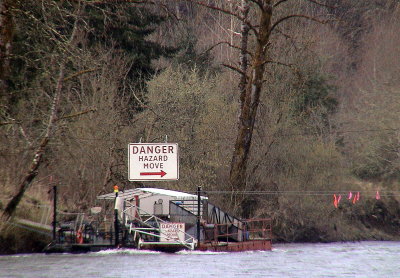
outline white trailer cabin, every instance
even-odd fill
[[[197,195],[177,191],[155,188],[137,188],[118,192],[118,200],[116,203],[116,209],[122,212],[123,210],[123,203],[131,205],[131,209],[135,209],[135,206],[141,208],[138,212],[141,217],[155,215],[162,218],[168,218],[170,214],[170,202],[172,201],[177,204],[196,215],[198,214],[197,209]],[[116,196],[114,192],[96,197],[100,200],[115,200]],[[206,200],[209,198],[201,195],[201,200]],[[125,210],[127,214],[130,214],[129,210],[126,206]],[[201,213],[203,208],[201,202]]]

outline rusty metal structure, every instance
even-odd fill
[[[97,251],[105,249],[122,247],[170,252],[186,250],[235,251],[260,250],[272,250],[272,232],[270,219],[255,219],[243,220],[228,214],[220,208],[209,202],[208,197],[200,196],[200,191],[195,195],[177,191],[153,188],[138,188],[115,193],[111,193],[97,196],[102,205],[91,209],[89,213],[67,214],[58,213],[59,219],[55,223],[56,239],[46,248],[45,252],[76,252]]]

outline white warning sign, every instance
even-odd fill
[[[185,223],[172,223],[166,222],[168,223],[160,223],[160,242],[173,242],[182,241],[182,243],[185,239]]]
[[[166,143],[162,144],[158,143],[141,143],[133,144],[134,143],[128,145],[128,178],[130,181],[161,180],[179,180],[179,166],[178,143]]]

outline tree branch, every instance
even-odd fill
[[[175,13],[171,12],[168,6],[160,2],[158,2],[151,0],[101,0],[86,0],[84,1],[88,4],[94,5],[103,4],[130,4],[128,3],[135,4],[147,4],[156,5],[161,7],[165,10],[167,14],[171,15],[177,20],[179,20]],[[81,0],[72,0],[76,2],[79,1],[83,1]]]
[[[84,114],[86,114],[90,112],[95,112],[98,110],[95,108],[91,108],[83,111],[68,115],[58,118],[57,121],[65,119],[67,119],[83,115]],[[20,121],[14,120],[15,121],[5,122],[0,122],[0,126],[5,125],[20,125],[21,123]],[[23,134],[26,134],[25,131],[24,132],[22,128],[21,133],[25,136],[23,137],[27,137]],[[30,119],[33,120],[40,120],[38,119]]]
[[[293,47],[296,51],[299,51],[299,47],[297,46],[297,42],[294,38],[278,29],[275,29],[275,31],[281,35],[286,39],[289,41],[289,42]]]
[[[257,27],[259,26],[256,26],[252,25],[249,21],[245,21],[246,25],[247,24],[251,31],[253,31],[254,34],[257,38],[259,33],[256,28]]]
[[[286,16],[282,18],[281,18],[272,25],[270,29],[270,32],[272,32],[278,25],[286,20],[293,18],[303,18],[317,22],[323,24],[325,24],[329,21],[320,20],[314,17],[309,16],[300,14],[294,14]]]
[[[242,111],[245,100],[246,90],[248,80],[246,75],[249,63],[247,55],[248,51],[248,42],[250,26],[247,22],[248,17],[250,9],[249,4],[247,0],[242,0],[241,11],[242,17],[245,19],[241,23],[240,33],[241,35],[241,48],[239,58],[240,72],[242,73],[238,84],[239,90],[239,96],[240,108]],[[258,37],[257,32],[255,37]]]
[[[29,146],[31,146],[33,145],[31,141],[27,135],[23,127],[22,126],[21,121],[18,121],[12,118],[9,119],[12,121],[6,122],[0,122],[0,126],[5,125],[14,125],[14,124],[19,126],[19,129],[22,135],[25,139],[27,142]]]
[[[275,8],[282,4],[283,3],[288,1],[290,0],[281,0],[277,2],[272,6]]]
[[[22,123],[18,123],[19,125],[19,129],[22,135],[25,139],[30,147],[34,146],[33,145],[32,141],[30,139],[26,133],[24,129],[21,124]]]
[[[89,69],[80,71],[69,76],[65,78],[64,77],[64,81],[67,81],[76,77],[83,74],[96,71],[101,69],[99,68],[95,68],[97,69]]]
[[[59,106],[64,77],[64,72],[65,68],[63,62],[60,67],[59,77],[57,81],[54,97],[52,102],[51,111],[48,124],[46,130],[46,132],[34,154],[34,159],[33,159],[28,172],[24,177],[21,182],[17,193],[8,203],[4,211],[3,210],[2,218],[7,221],[14,213],[25,192],[29,187],[32,183],[35,177],[37,176],[39,167],[43,159],[46,147],[51,138],[54,131],[57,119],[57,111]]]
[[[155,110],[150,107],[146,105],[138,98],[134,92],[133,88],[131,87],[133,86],[130,86],[131,92],[134,97],[139,103],[143,108],[147,108],[148,109],[153,113],[159,118],[162,118],[159,114],[154,111]]]
[[[268,61],[264,61],[263,64],[265,64],[270,63],[279,65],[288,67],[293,68],[293,64],[287,64],[282,62],[270,60],[266,60]]]
[[[326,4],[320,2],[315,0],[304,0],[312,3],[313,3],[320,6],[329,8],[333,8],[333,9],[337,7]]]
[[[197,5],[198,5],[214,10],[219,11],[225,14],[233,16],[239,19],[239,20],[243,20],[243,18],[238,14],[228,10],[212,5],[209,4],[201,1],[191,0],[182,0],[184,1],[193,3]]]
[[[10,125],[19,124],[18,122],[12,121],[10,122],[0,122],[0,126],[6,125]]]
[[[82,111],[72,114],[65,116],[59,118],[59,120],[68,119],[79,116],[86,114],[90,112],[95,112],[98,110],[95,108],[92,108]]]
[[[57,128],[57,122],[63,88],[65,76],[65,68],[66,62],[62,57],[59,69],[59,75],[55,86],[53,99],[51,104],[49,120],[46,129],[45,134],[42,138],[40,143],[34,153],[34,157],[26,174],[22,179],[18,187],[18,191],[8,203],[1,216],[2,220],[9,220],[15,212],[26,191],[31,185],[38,174],[39,168],[43,160],[46,150],[47,145],[52,138],[56,128]],[[66,44],[71,45],[75,41],[78,25],[78,17],[82,9],[80,4],[76,12],[77,17],[75,19],[70,37]]]
[[[151,4],[164,6],[166,6],[162,4],[151,0],[99,0],[86,0],[85,2],[89,4],[118,4],[123,3],[144,4]],[[219,11],[225,14],[237,17],[239,19],[241,19],[239,15],[235,13],[230,11],[201,1],[193,0],[182,0],[184,1],[193,3],[197,5],[205,7],[210,9]],[[76,1],[82,1],[80,0],[73,0]]]
[[[264,7],[261,1],[259,0],[248,0],[251,2],[256,4],[260,9],[260,10],[264,11]]]
[[[221,64],[224,66],[228,68],[237,72],[243,76],[247,76],[245,75],[247,74],[238,68],[234,66],[227,64]]]
[[[241,47],[234,45],[229,42],[225,41],[221,41],[223,42],[219,42],[213,45],[205,51],[202,53],[204,54],[210,51],[216,47],[222,44],[225,44],[229,46],[230,47],[237,49],[241,51],[242,49]],[[252,56],[252,53],[248,51],[245,52],[249,55]]]
[[[329,8],[335,8],[335,6],[328,5],[315,0],[303,0],[305,1],[313,3],[317,5]],[[285,2],[289,1],[291,0],[281,0],[277,2],[272,6],[275,8],[279,6],[280,5]]]

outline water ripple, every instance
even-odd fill
[[[150,251],[125,249],[100,251],[102,252],[75,255],[65,254],[44,255],[40,254],[25,254],[9,256],[0,256],[0,277],[15,278],[52,277],[71,277],[75,278],[82,277],[143,277],[147,278],[158,277],[253,277],[288,277],[292,278],[335,277],[358,277],[362,278],[377,277],[400,277],[400,265],[397,260],[400,253],[400,242],[351,242],[349,243],[310,244],[281,244],[275,245],[272,251],[258,251],[235,253],[228,253],[193,251],[182,251],[175,254],[169,254]]]

